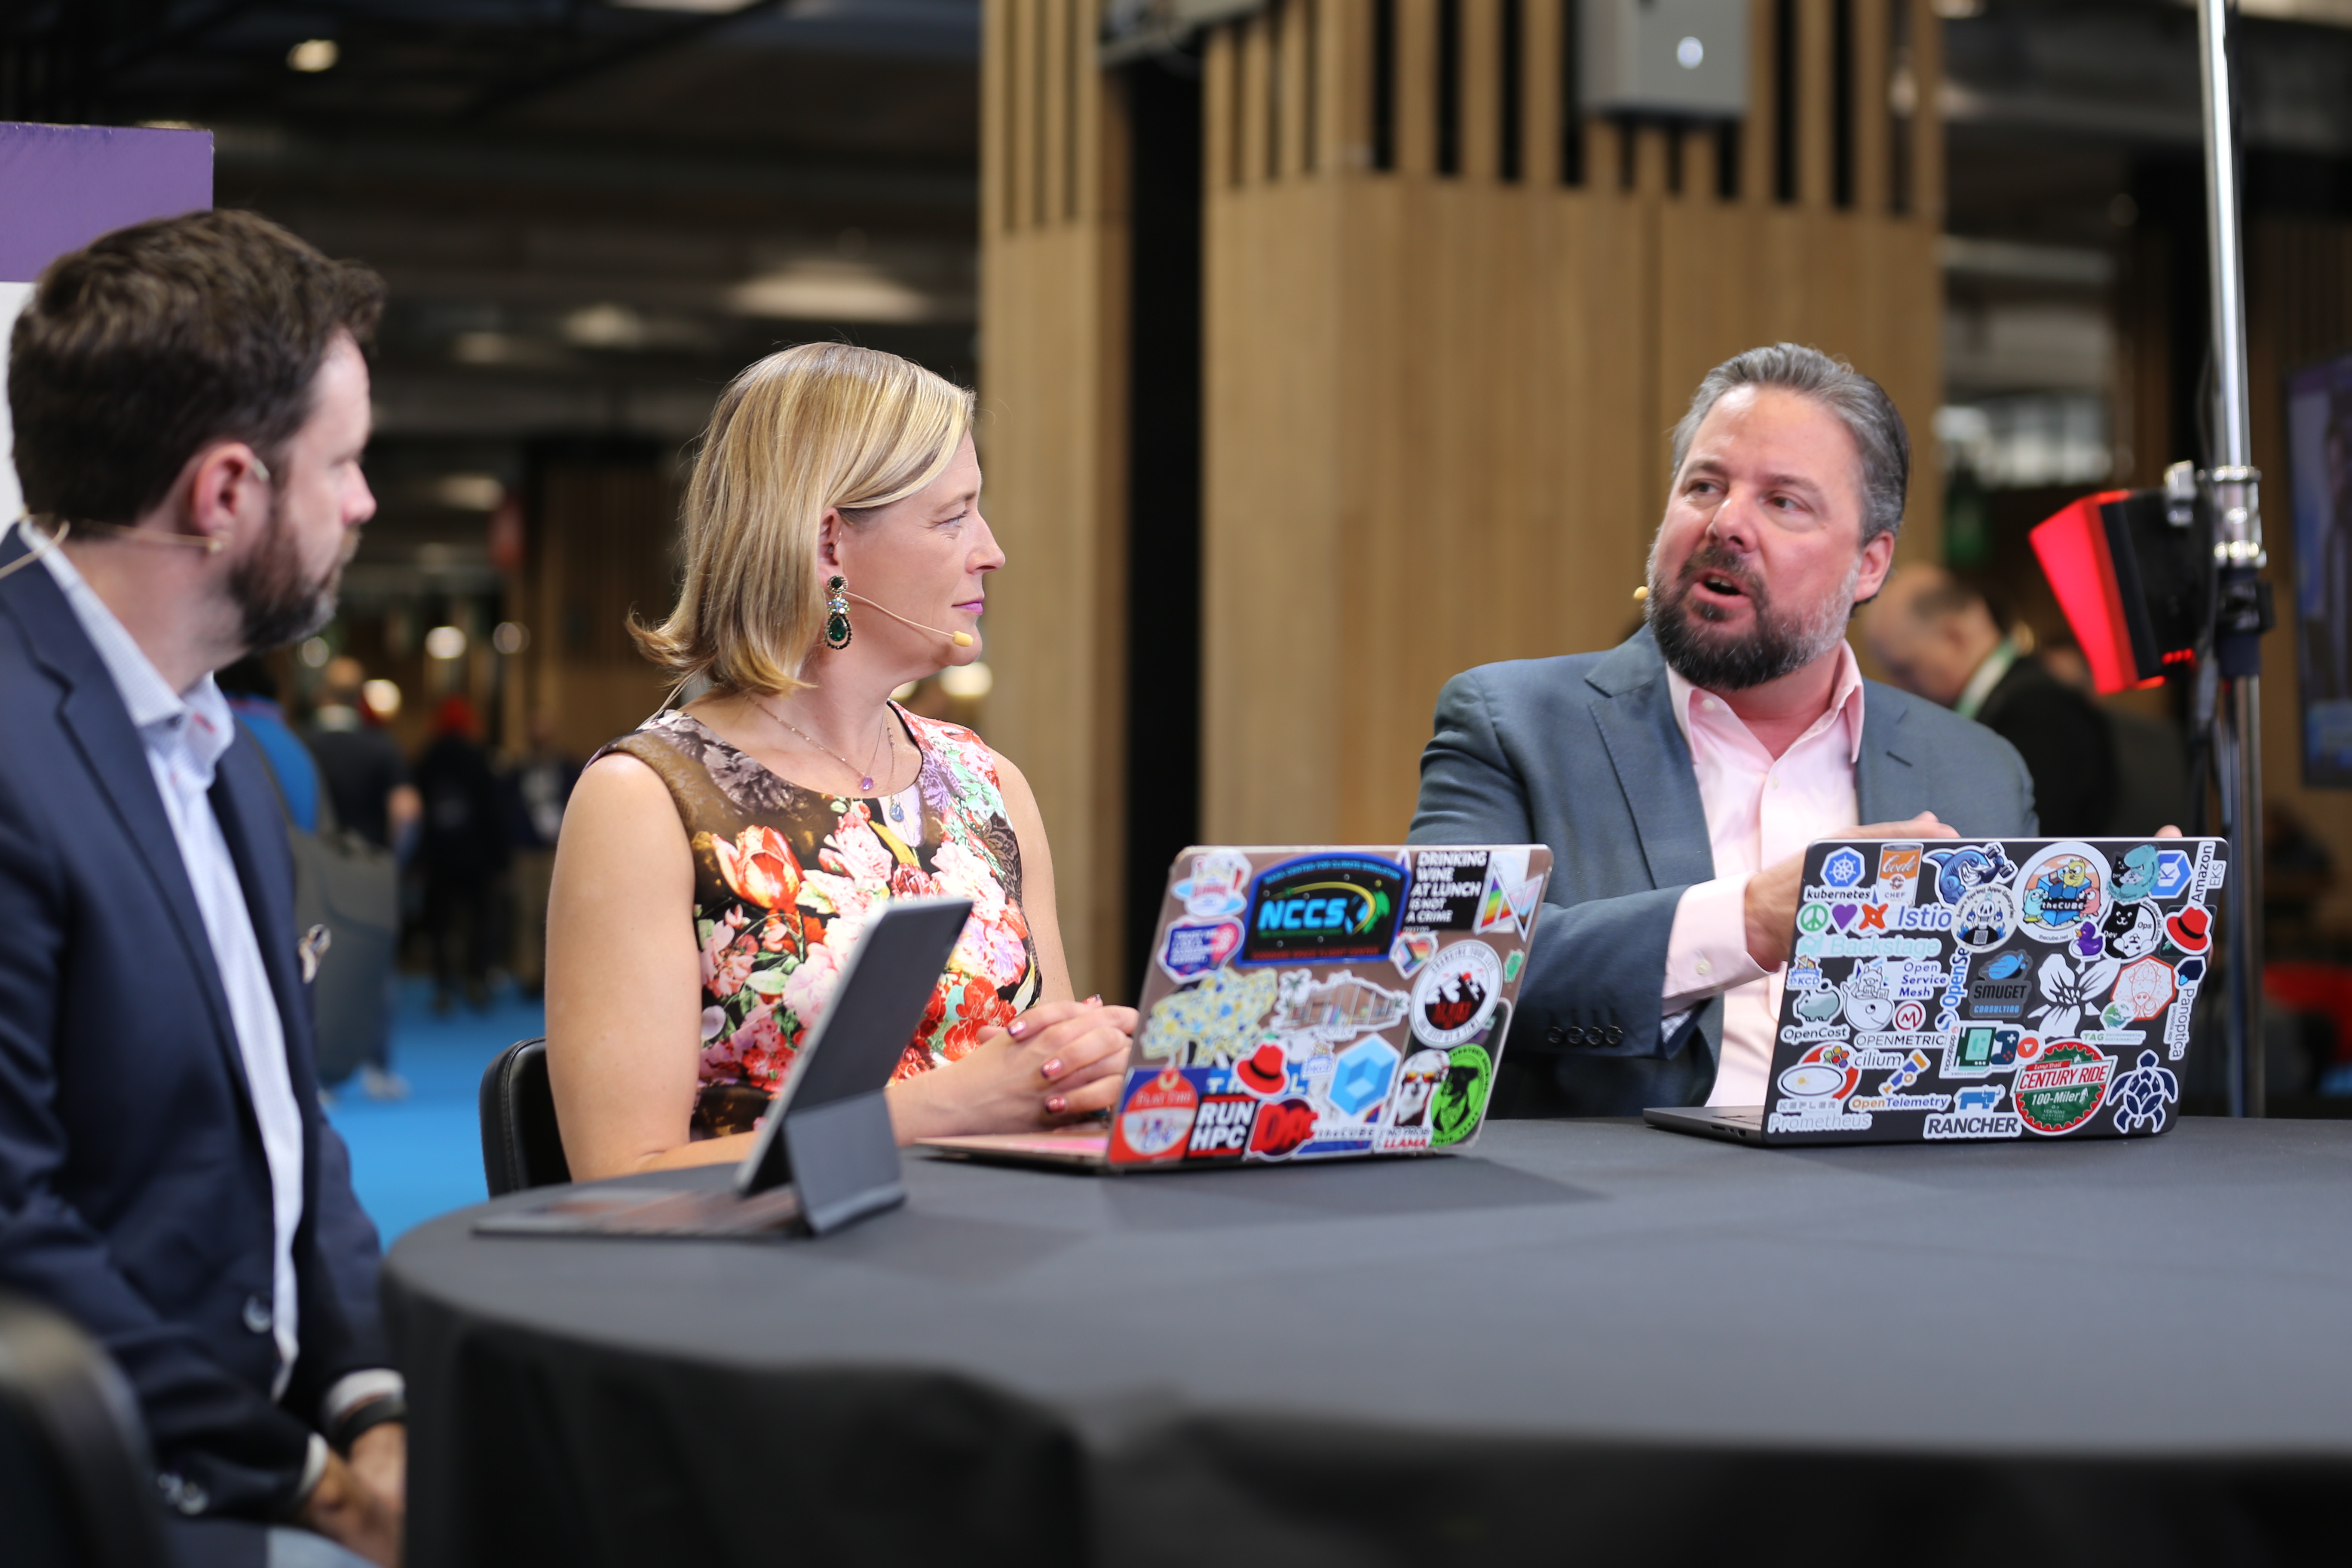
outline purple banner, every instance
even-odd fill
[[[0,282],[31,283],[51,259],[117,227],[212,205],[213,140],[210,132],[0,122]]]

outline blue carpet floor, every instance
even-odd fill
[[[392,1039],[394,1069],[408,1080],[412,1092],[404,1101],[371,1101],[362,1093],[356,1077],[341,1086],[326,1113],[352,1148],[355,1190],[388,1247],[399,1235],[426,1218],[486,1198],[476,1103],[482,1071],[509,1043],[544,1034],[543,1007],[508,988],[498,994],[487,1012],[460,1005],[446,1017],[435,1016],[429,982],[404,981]]]

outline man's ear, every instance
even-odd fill
[[[1895,546],[1894,533],[1888,531],[1876,534],[1864,545],[1861,553],[1861,570],[1855,582],[1854,603],[1859,605],[1874,598],[1883,587],[1891,571]]]
[[[213,542],[215,551],[235,542],[240,532],[240,522],[257,527],[269,512],[269,470],[251,447],[238,440],[209,446],[190,459],[184,476],[186,516],[183,524],[165,524],[169,531],[183,531]]]

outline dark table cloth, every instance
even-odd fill
[[[384,1289],[413,1405],[410,1562],[424,1564],[1036,1561],[1042,1563],[1712,1562],[1757,1555],[1822,1562],[2345,1561],[2352,1515],[2352,1123],[2187,1121],[2158,1140],[1759,1152],[1613,1122],[1496,1122],[1464,1158],[1104,1178],[907,1159],[909,1205],[832,1238],[746,1244],[478,1237],[467,1210],[412,1231],[392,1252]],[[663,1178],[716,1185],[723,1171]]]

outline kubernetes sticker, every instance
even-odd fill
[[[1823,881],[1832,888],[1853,889],[1862,882],[1865,874],[1865,865],[1861,853],[1849,847],[1841,847],[1829,854],[1822,862]]]
[[[1158,956],[1159,965],[1181,984],[1221,968],[1239,949],[1244,933],[1238,921],[1228,917],[1209,921],[1181,921],[1170,924]]]
[[[1370,855],[1336,853],[1305,856],[1277,864],[1260,874],[1253,887],[1240,963],[1323,962],[1342,959],[1388,959],[1404,902],[1407,873],[1399,863]]]

